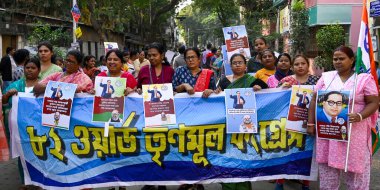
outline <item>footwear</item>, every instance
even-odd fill
[[[305,185],[302,185],[302,190],[310,190],[310,187]]]
[[[275,190],[284,190],[283,185],[283,184],[276,183],[276,185]]]

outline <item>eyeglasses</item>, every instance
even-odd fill
[[[236,66],[239,65],[243,65],[244,63],[244,61],[236,61],[232,62],[232,65]]]
[[[64,60],[62,61],[66,64],[76,64],[76,63],[69,60]]]
[[[187,61],[193,60],[199,57],[193,56],[189,56],[185,58]]]
[[[337,102],[330,100],[331,101],[327,101],[327,102],[329,106],[334,106],[334,105],[338,106],[342,106],[343,102],[342,104],[342,101],[337,101]]]

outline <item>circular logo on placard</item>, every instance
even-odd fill
[[[167,90],[168,88],[166,85],[162,85],[161,89],[163,90]]]
[[[118,80],[115,82],[116,87],[117,86],[118,87],[122,86],[121,82]]]
[[[246,96],[250,96],[252,93],[249,91],[247,91],[243,94]]]
[[[338,118],[337,121],[337,123],[341,125],[344,124],[345,120],[342,118]]]

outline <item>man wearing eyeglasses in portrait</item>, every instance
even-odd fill
[[[319,123],[320,122],[334,124],[343,124],[345,121],[343,117],[344,116],[339,115],[341,112],[343,108],[344,100],[344,95],[341,93],[337,91],[332,91],[330,92],[329,92],[323,96],[322,105],[323,109],[319,109],[317,115]]]

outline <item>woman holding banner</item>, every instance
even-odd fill
[[[248,88],[253,87],[254,91],[258,90],[268,88],[267,84],[261,80],[257,79],[252,76],[248,74],[246,74],[247,65],[245,57],[241,54],[233,54],[230,59],[231,67],[233,74],[225,77],[221,79],[219,87],[222,90],[226,89],[243,88]],[[222,189],[225,190],[250,190],[251,188],[251,182],[241,182],[239,183],[222,183]]]
[[[122,68],[123,64],[125,61],[123,58],[123,52],[120,52],[122,51],[115,49],[111,49],[113,50],[108,51],[106,55],[106,61],[107,71],[103,71],[96,76],[103,77],[117,77],[126,78],[126,89],[124,94],[126,95],[132,92],[135,88],[137,84],[137,82],[133,75],[128,72],[123,71]]]
[[[79,69],[82,62],[83,57],[82,53],[77,50],[73,50],[68,52],[65,60],[64,60],[66,67],[66,71],[64,72],[53,73],[38,83],[38,84],[34,86],[33,91],[36,96],[38,96],[45,93],[46,86],[49,81],[54,81],[70,83],[76,84],[78,85],[76,91],[77,92],[88,92],[93,89],[93,84],[90,78]]]
[[[202,97],[206,98],[213,93],[216,88],[215,83],[214,72],[208,69],[204,69],[200,68],[200,62],[201,62],[199,49],[195,48],[189,48],[185,50],[184,55],[187,66],[177,68],[173,77],[173,89],[177,92],[185,92],[185,91],[189,94],[194,94],[194,92],[203,92]]]
[[[277,87],[290,88],[294,85],[314,85],[318,82],[319,77],[312,75],[309,74],[309,68],[310,64],[309,63],[308,58],[302,55],[297,55],[294,59],[292,64],[292,68],[294,72],[294,75],[291,75],[281,79]],[[276,181],[276,186],[275,190],[281,190],[283,189],[283,185],[285,181],[284,179],[280,179]],[[311,189],[309,187],[310,182],[307,180],[303,180],[302,183],[302,189],[305,190]]]
[[[14,82],[5,89],[4,94],[2,97],[2,102],[7,105],[5,106],[4,107],[4,123],[7,128],[8,124],[8,117],[10,110],[12,106],[12,101],[11,97],[19,92],[24,92],[31,93],[33,89],[33,88],[38,82],[38,77],[41,69],[41,65],[39,60],[37,59],[39,58],[32,58],[24,64],[24,77]],[[21,162],[22,161],[18,160],[18,167],[19,169],[21,182],[24,183],[24,175],[22,167]],[[9,138],[9,133],[8,136]]]
[[[219,84],[219,88],[222,90],[226,89],[241,88],[247,88],[252,87],[255,89],[253,90],[258,90],[268,88],[267,84],[261,80],[254,77],[248,74],[246,74],[246,71],[247,65],[245,57],[241,54],[233,54],[230,59],[231,67],[233,74],[222,78]]]
[[[332,71],[323,73],[316,86],[316,91],[321,90],[337,90],[335,91],[347,90],[353,92],[353,89],[356,88],[356,92],[354,108],[348,115],[349,121],[352,125],[351,132],[351,139],[348,158],[348,172],[342,172],[345,168],[347,149],[347,143],[331,140],[326,140],[317,138],[316,151],[316,159],[319,164],[320,185],[321,189],[339,189],[340,175],[344,175],[348,189],[356,190],[361,189],[369,189],[370,175],[371,149],[371,128],[376,126],[378,103],[378,92],[374,78],[369,74],[359,74],[356,78],[354,72],[355,62],[355,58],[352,49],[344,46],[340,46],[334,51],[333,58],[333,64],[336,71]],[[310,105],[308,127],[308,133],[315,134],[315,125],[316,121],[315,116],[316,100],[316,96],[314,95]],[[355,78],[358,84],[355,87]]]
[[[290,55],[286,53],[283,53],[278,56],[276,70],[275,74],[269,77],[267,83],[270,88],[276,88],[278,85],[279,81],[288,76],[294,73],[290,70],[291,66],[291,59]]]
[[[138,75],[138,92],[141,92],[140,88],[141,90],[142,85],[147,84],[158,84],[171,83],[174,73],[174,71],[167,60],[166,61],[165,54],[166,50],[165,49],[160,43],[154,42],[148,46],[148,57],[150,64],[142,67]]]
[[[277,87],[285,87],[289,88],[293,85],[315,85],[319,79],[319,77],[314,75],[310,75],[309,72],[310,62],[309,64],[308,58],[302,55],[298,55],[294,58],[293,62],[292,67],[294,74],[281,79]]]

